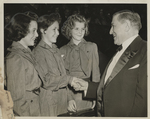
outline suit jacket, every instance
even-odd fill
[[[91,92],[92,96],[95,97],[97,96],[97,115],[99,116],[114,117],[146,117],[147,115],[147,44],[146,42],[142,40],[140,36],[138,36],[128,47],[122,55],[118,61],[111,74],[106,83],[104,85],[104,81],[107,69],[110,63],[109,62],[107,66],[101,79],[99,84],[95,84],[93,83],[89,84],[89,87],[87,93],[87,97],[90,97]],[[97,89],[97,95],[93,93],[90,91],[93,91],[92,90],[96,92]]]

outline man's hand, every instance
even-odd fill
[[[74,83],[76,83],[76,85],[80,85],[78,87],[74,87],[73,85],[73,88],[77,91],[83,91],[87,90],[88,86],[88,82],[87,82],[83,80],[78,78],[79,79],[74,80]]]
[[[77,84],[76,81],[77,80],[79,79],[75,77],[73,77],[73,79],[71,83],[71,86],[75,89],[80,89],[81,87],[78,82]]]

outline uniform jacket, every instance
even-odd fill
[[[54,116],[67,112],[67,91],[66,87],[68,84],[69,80],[73,79],[72,78],[71,76],[67,76],[66,73],[66,71],[64,67],[64,63],[58,48],[53,44],[52,48],[42,40],[41,40],[35,49],[33,49],[33,53],[39,65],[41,66],[43,74],[42,74],[44,78],[42,87],[47,91],[43,97],[43,105],[44,103],[42,114],[44,116]],[[48,101],[48,105],[47,103]]]
[[[91,96],[95,97],[97,96],[97,112],[98,116],[113,117],[143,117],[147,116],[147,44],[146,42],[142,40],[140,36],[138,36],[129,46],[122,55],[118,61],[110,76],[104,86],[104,81],[108,65],[106,68],[99,84],[89,84],[89,88],[88,90],[87,97],[91,97]],[[97,94],[90,91],[94,91],[96,92],[97,89]],[[96,88],[98,85],[98,89]]]
[[[63,58],[65,62],[65,67],[69,75],[78,76],[76,77],[83,78],[87,78],[91,77],[92,81],[95,82],[99,82],[100,80],[100,75],[99,62],[99,58],[98,54],[97,45],[95,43],[89,42],[88,42],[83,39],[81,43],[78,45],[81,45],[77,48],[79,49],[76,49],[73,47],[74,43],[73,44],[71,40],[67,45],[63,46],[60,50],[62,55],[64,56]],[[79,50],[80,59],[82,71],[85,74],[82,76],[79,75],[81,74],[73,73],[71,67],[72,69],[72,63],[76,62],[74,58],[70,58],[72,57],[72,51],[74,50]]]
[[[14,103],[14,110],[18,115],[23,116],[39,116],[40,114],[39,99],[39,95],[37,95],[34,93],[33,92],[34,89],[38,89],[41,85],[41,81],[36,70],[34,66],[35,62],[31,52],[30,49],[27,49],[19,43],[17,42],[13,42],[12,46],[8,49],[9,53],[6,57],[5,71],[6,71],[7,88],[10,92]]]
[[[61,48],[60,50],[64,60],[65,64],[66,71],[68,75],[73,76],[80,78],[81,78],[87,81],[98,82],[100,81],[100,77],[99,62],[99,58],[98,54],[97,45],[94,43],[85,41],[83,38],[82,41],[77,45],[74,44],[72,40],[66,45],[62,47]],[[69,87],[70,91],[69,94],[76,102],[77,110],[88,109],[86,108],[91,108],[93,104],[93,102],[89,100],[84,100],[82,97],[82,92],[75,92],[73,88]]]

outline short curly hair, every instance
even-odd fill
[[[38,22],[39,32],[41,28],[42,29],[47,30],[49,26],[51,26],[56,20],[60,25],[61,19],[61,18],[60,14],[56,13],[52,13],[49,15],[44,15],[40,17],[39,16]]]
[[[71,30],[75,27],[75,22],[80,22],[81,24],[81,22],[85,23],[85,35],[86,37],[89,33],[88,29],[88,25],[89,21],[85,19],[85,17],[81,15],[77,14],[73,14],[75,15],[72,15],[69,17],[68,18],[64,23],[61,29],[61,33],[69,40],[72,38]]]
[[[14,15],[11,19],[9,23],[5,26],[4,31],[4,39],[6,39],[8,41],[19,41],[26,36],[29,32],[29,26],[31,21],[36,21],[36,19],[24,13],[18,13]]]

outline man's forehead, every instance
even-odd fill
[[[111,24],[114,24],[115,21],[113,17]]]
[[[117,22],[118,21],[117,17],[118,19],[118,15],[114,15],[116,16],[113,16],[111,24],[113,24]]]

